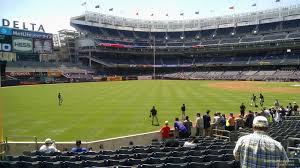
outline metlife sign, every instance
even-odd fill
[[[30,53],[32,53],[33,47],[32,43],[32,39],[28,38],[18,37],[13,37],[12,42],[13,53],[14,52]]]
[[[22,30],[12,29],[12,35],[14,36],[18,36],[30,38],[35,39],[49,39],[49,40],[53,38],[53,35],[51,34],[39,32],[27,31]]]

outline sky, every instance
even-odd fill
[[[42,24],[46,32],[56,34],[58,30],[65,29],[73,29],[70,25],[70,18],[76,16],[82,15],[87,11],[100,12],[106,14],[138,19],[164,20],[205,18],[210,17],[220,16],[257,11],[300,4],[300,0],[280,0],[280,2],[274,2],[277,0],[0,0],[0,19],[7,19],[11,21],[15,20],[19,22]],[[200,11],[198,15],[195,14],[196,11]],[[108,10],[113,7],[113,12]],[[95,8],[98,4],[101,8]],[[184,13],[184,15],[180,17],[180,13]],[[228,9],[233,6],[235,9]],[[256,7],[251,5],[256,4]]]

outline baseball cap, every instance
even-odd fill
[[[260,127],[268,127],[268,121],[266,117],[262,116],[258,116],[254,118],[253,122],[253,126]]]
[[[168,124],[168,121],[165,121],[165,124]]]
[[[52,144],[53,143],[51,139],[49,138],[48,137],[45,141],[45,144]]]
[[[295,104],[296,104],[296,102],[292,102]]]

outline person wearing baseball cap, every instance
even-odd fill
[[[49,138],[48,137],[45,141],[45,144],[40,147],[39,151],[42,152],[48,153],[55,152],[59,152],[58,148],[57,150],[54,143],[54,141]]]
[[[256,116],[253,121],[253,129],[254,133],[240,137],[236,144],[235,148],[233,152],[236,160],[240,162],[240,167],[244,168],[245,167],[266,167],[270,168],[285,167],[289,161],[286,152],[281,143],[275,140],[268,136],[266,132],[269,128],[269,124],[267,118],[263,116]]]
[[[161,128],[160,133],[161,131],[161,136],[163,140],[170,138],[170,127],[168,125],[168,121],[165,121],[165,126]]]

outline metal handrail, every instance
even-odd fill
[[[231,132],[227,130],[215,129],[211,130],[214,132],[215,130],[215,134],[213,133],[212,135],[216,137],[221,138],[229,139],[230,141],[230,138]],[[229,135],[227,136],[225,136],[221,134],[221,135],[217,133],[225,133]]]
[[[38,140],[37,136],[24,136],[12,135],[8,135],[10,136],[6,136],[5,139],[4,143],[5,145],[4,147],[5,153],[8,153],[9,148],[8,145],[8,138],[34,138],[35,147],[35,151],[36,150],[40,149],[38,147]]]

